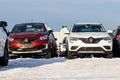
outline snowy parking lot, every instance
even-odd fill
[[[79,58],[70,60],[63,58],[45,59],[41,59],[23,58],[19,58],[17,59],[13,59],[9,61],[9,65],[4,67],[0,67],[0,80],[120,80],[120,59],[118,58],[109,59],[101,58],[82,58],[84,59]]]

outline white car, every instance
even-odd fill
[[[74,24],[74,25],[70,31],[70,33],[67,39],[67,58],[70,59],[76,57],[74,56],[84,57],[88,55],[93,56],[102,56],[107,58],[111,58],[112,56],[112,39],[106,31],[103,25],[99,23],[78,23]]]
[[[62,41],[63,42],[59,44],[60,46],[60,56],[63,57],[61,56],[66,56],[66,41],[67,37],[64,37]]]
[[[7,23],[4,21],[0,21],[0,66],[4,66],[8,65],[8,56],[7,43],[7,35],[6,31],[5,26],[7,26]]]

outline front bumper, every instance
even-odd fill
[[[68,44],[69,48],[70,53],[71,52],[84,53],[88,53],[92,54],[97,53],[102,53],[103,54],[108,52],[112,52],[112,41],[106,41],[102,40],[98,43],[85,43],[79,40],[80,41],[69,42],[69,46]]]
[[[9,46],[8,51],[10,52],[8,53],[15,54],[32,54],[33,52],[33,54],[37,53],[46,54],[46,53],[48,50],[48,44],[42,44],[41,46],[33,47],[29,48],[31,47],[27,48],[14,48]]]

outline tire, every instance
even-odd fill
[[[67,59],[75,59],[75,57],[69,50],[67,54]]]
[[[8,54],[7,45],[5,45],[4,51],[4,55],[1,59],[1,61],[0,65],[3,66],[7,66],[8,64]]]
[[[46,55],[45,56],[46,59],[52,58],[51,51],[48,51]]]
[[[105,55],[105,58],[112,58],[113,56],[112,52],[110,53]]]
[[[112,50],[113,54],[113,57],[120,57],[120,49],[119,44],[116,43],[116,41],[113,41],[113,52]]]
[[[79,54],[80,59],[81,58],[85,58],[86,54]]]
[[[120,57],[120,50],[118,49],[114,49],[113,52],[113,57]]]
[[[60,52],[59,58],[60,57],[66,57],[66,51],[64,52]]]
[[[54,57],[58,57],[57,49],[54,49]]]
[[[56,52],[54,48],[52,48],[50,52],[51,54],[51,58],[57,57]]]

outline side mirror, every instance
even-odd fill
[[[49,32],[48,30],[49,34],[53,32],[53,30],[49,30]]]
[[[7,22],[3,21],[0,21],[0,27],[3,27],[7,26]]]

